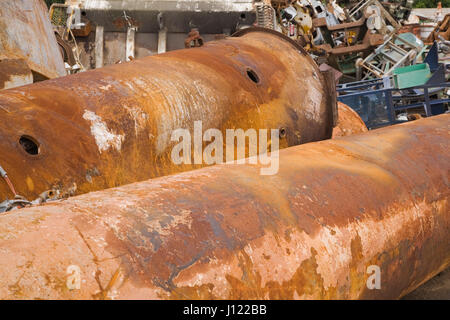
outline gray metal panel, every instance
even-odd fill
[[[154,33],[161,29],[161,23],[171,32],[189,32],[191,28],[196,27],[203,33],[222,33],[224,29],[236,30],[238,25],[250,25],[254,23],[256,18],[253,8],[252,0],[233,1],[229,0],[214,1],[198,0],[194,1],[188,0],[160,0],[156,1],[144,0],[74,0],[66,2],[81,4],[82,14],[91,21],[104,26],[106,32],[119,31],[124,32],[130,23],[138,28],[138,32]]]

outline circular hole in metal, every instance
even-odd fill
[[[240,18],[243,20],[247,19],[246,18],[246,14],[245,13],[241,13]]]
[[[287,132],[286,128],[280,128],[279,131],[279,137],[282,138],[286,137],[287,133]]]
[[[252,80],[255,83],[259,83],[260,80],[258,76],[255,71],[249,68],[247,70],[247,75],[251,81]]]
[[[82,16],[86,16],[87,12],[86,14],[86,11],[83,11],[81,12]]]
[[[31,155],[38,155],[40,150],[39,149],[39,143],[33,138],[29,136],[25,135],[24,135],[20,137],[19,142],[21,146],[25,151],[26,152]]]

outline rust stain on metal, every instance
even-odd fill
[[[0,132],[0,163],[8,173],[19,194],[32,200],[45,190],[53,189],[70,194],[79,194],[196,168],[201,165],[174,165],[169,157],[176,142],[170,141],[172,131],[179,128],[189,129],[192,135],[194,121],[202,120],[204,130],[215,127],[225,133],[225,129],[285,129],[286,135],[280,141],[280,148],[330,138],[332,133],[332,102],[326,92],[326,84],[316,64],[290,40],[278,33],[274,34],[258,29],[248,30],[240,36],[206,43],[203,47],[180,50],[78,74],[2,91],[0,95],[0,114],[2,121]],[[6,186],[0,182],[0,195],[3,199],[8,193]],[[21,138],[34,147],[25,151]]]
[[[352,299],[399,298],[450,265],[449,223],[450,169],[449,152],[450,114],[375,130],[366,133],[293,147],[280,151],[280,170],[276,176],[259,176],[259,165],[241,164],[224,164],[83,195],[55,203],[11,212],[0,218],[0,298],[55,299],[105,299],[126,298],[149,299]],[[69,290],[65,284],[67,277],[66,270],[72,264],[81,269],[81,289]],[[379,266],[381,273],[381,289],[369,290],[366,285],[368,277],[367,268],[373,265]]]
[[[431,44],[435,41],[440,41],[443,39],[449,42],[450,38],[450,14],[447,14],[437,25],[435,28],[429,35],[425,41],[425,43],[430,44]],[[442,39],[439,38],[441,37]]]
[[[5,89],[33,83],[33,77],[32,72],[25,60],[21,59],[4,59],[0,61],[0,89]]]
[[[116,18],[112,21],[112,23],[116,28],[121,29],[125,29],[131,26],[138,27],[142,24],[139,21],[133,18],[128,16],[124,17],[125,16],[121,16]]]
[[[338,102],[338,120],[337,125],[338,126],[334,127],[332,136],[333,138],[342,136],[346,136],[360,133],[367,132],[368,130],[364,122],[361,118],[353,109],[341,102]]]
[[[203,45],[204,41],[199,32],[198,29],[194,28],[192,28],[184,42],[185,44],[185,48],[198,47],[204,46]]]

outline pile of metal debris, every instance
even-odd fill
[[[450,22],[450,13],[438,21],[434,30],[427,33],[418,30],[417,24],[413,28],[409,23],[411,15],[412,1],[380,2],[376,0],[348,1],[328,1],[326,5],[319,0],[271,1],[256,2],[257,24],[281,32],[302,45],[323,69],[333,69],[340,83],[338,86],[339,100],[350,106],[359,113],[370,129],[407,120],[410,115],[430,116],[447,112],[449,103],[447,66],[450,62],[449,50]]]
[[[421,24],[411,23],[412,12],[412,0],[401,0],[389,2],[375,0],[345,1],[298,0],[190,1],[135,1],[131,4],[126,0],[93,1],[77,0],[68,0],[63,4],[53,4],[48,11],[68,73],[74,73],[186,47],[201,46],[204,42],[227,36],[254,25],[278,31],[302,45],[319,65],[326,64],[343,74],[341,82],[358,81],[392,75],[395,68],[423,62],[428,47],[437,41],[439,52],[449,52],[448,16],[443,17],[434,30],[427,24],[428,32],[419,31]],[[20,7],[5,13],[4,17],[17,15]],[[29,28],[33,28],[31,20]]]
[[[392,74],[395,68],[414,64],[423,60],[426,47],[421,39],[402,27],[408,23],[412,8],[412,1],[380,2],[376,0],[348,1],[327,1],[326,5],[319,0],[264,0],[255,4],[257,13],[257,25],[264,27],[274,29],[301,43],[319,64],[326,63],[344,74],[344,81],[369,79]],[[447,23],[444,18],[443,27]]]
[[[447,80],[446,65],[438,61],[438,44],[434,43],[422,63],[418,63],[401,67],[393,65],[388,72],[372,79],[341,84],[337,86],[340,101],[349,105],[361,116],[370,129],[402,122],[409,121],[411,117],[415,118],[436,115],[447,112],[450,100],[448,91],[450,84]],[[399,56],[400,60],[404,59],[408,55]],[[376,75],[380,69],[374,67]]]

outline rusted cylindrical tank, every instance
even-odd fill
[[[130,62],[4,91],[0,95],[0,116],[2,120],[0,131],[0,164],[7,171],[19,194],[30,199],[51,188],[78,193],[102,189],[194,168],[190,165],[174,165],[170,158],[172,147],[178,142],[171,142],[171,135],[174,129],[183,128],[193,130],[194,121],[202,120],[203,129],[216,128],[223,132],[227,129],[279,129],[284,128],[285,135],[280,141],[280,148],[330,138],[332,133],[333,99],[328,96],[325,78],[308,55],[283,35],[257,29],[241,35],[207,43],[203,47],[175,51]],[[0,182],[0,199],[8,194],[6,184]]]
[[[330,299],[399,298],[450,265],[449,223],[450,115],[443,115],[359,134],[280,150],[279,174],[261,177],[258,165],[224,164],[78,196],[55,203],[11,212],[0,217],[0,298],[61,299],[122,298],[155,299],[292,299],[311,298]]]
[[[333,129],[332,138],[346,136],[366,132],[368,131],[367,127],[364,122],[358,114],[357,112],[352,109],[352,108],[341,102],[338,102],[338,118],[337,125]]]

